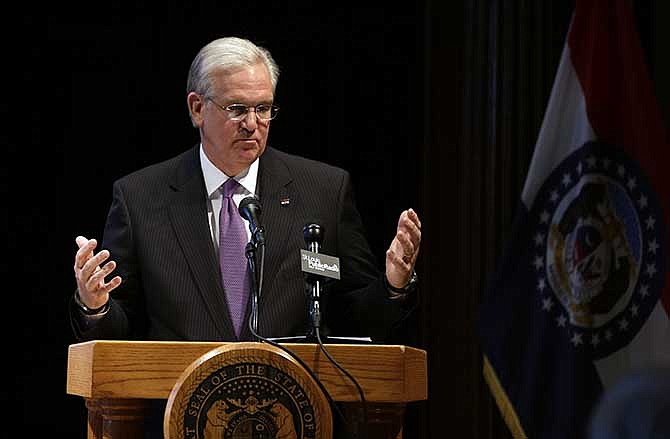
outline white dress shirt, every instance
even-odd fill
[[[208,213],[208,221],[214,245],[218,250],[219,242],[219,215],[222,204],[223,194],[221,189],[224,183],[230,178],[235,178],[240,185],[238,192],[233,195],[233,200],[237,206],[244,197],[251,195],[256,195],[256,188],[259,160],[258,158],[244,171],[236,176],[228,176],[214,165],[207,157],[201,143],[200,148],[200,160],[208,197],[207,205]],[[251,237],[251,233],[248,226],[248,221],[242,218],[247,226],[245,229],[249,240]]]

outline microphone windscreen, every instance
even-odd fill
[[[238,209],[240,214],[244,217],[248,217],[248,211],[252,211],[256,215],[261,215],[261,206],[260,201],[255,195],[250,195],[241,200]]]
[[[319,223],[314,221],[309,221],[303,228],[303,235],[305,242],[309,245],[313,243],[321,244],[323,240],[324,229]]]

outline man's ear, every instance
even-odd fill
[[[204,113],[205,100],[204,97],[194,92],[190,92],[187,96],[187,104],[190,116],[194,127],[199,127],[202,123],[204,117],[203,113]]]

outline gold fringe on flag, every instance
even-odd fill
[[[496,373],[489,361],[486,355],[484,355],[483,374],[486,382],[496,402],[498,408],[508,428],[515,439],[529,439],[526,435],[515,411],[499,381]]]

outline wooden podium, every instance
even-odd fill
[[[142,424],[151,399],[167,399],[185,370],[197,360],[217,348],[236,343],[202,342],[98,341],[69,345],[66,390],[68,394],[84,397],[88,411],[88,439],[134,439],[143,437]],[[406,403],[427,399],[427,358],[425,350],[400,345],[347,344],[327,344],[326,348],[333,358],[356,379],[364,393],[368,409],[368,438],[402,439],[402,424]],[[349,424],[361,423],[360,396],[354,384],[331,362],[316,344],[281,344],[298,356],[307,367],[314,372],[334,401],[340,405]]]

